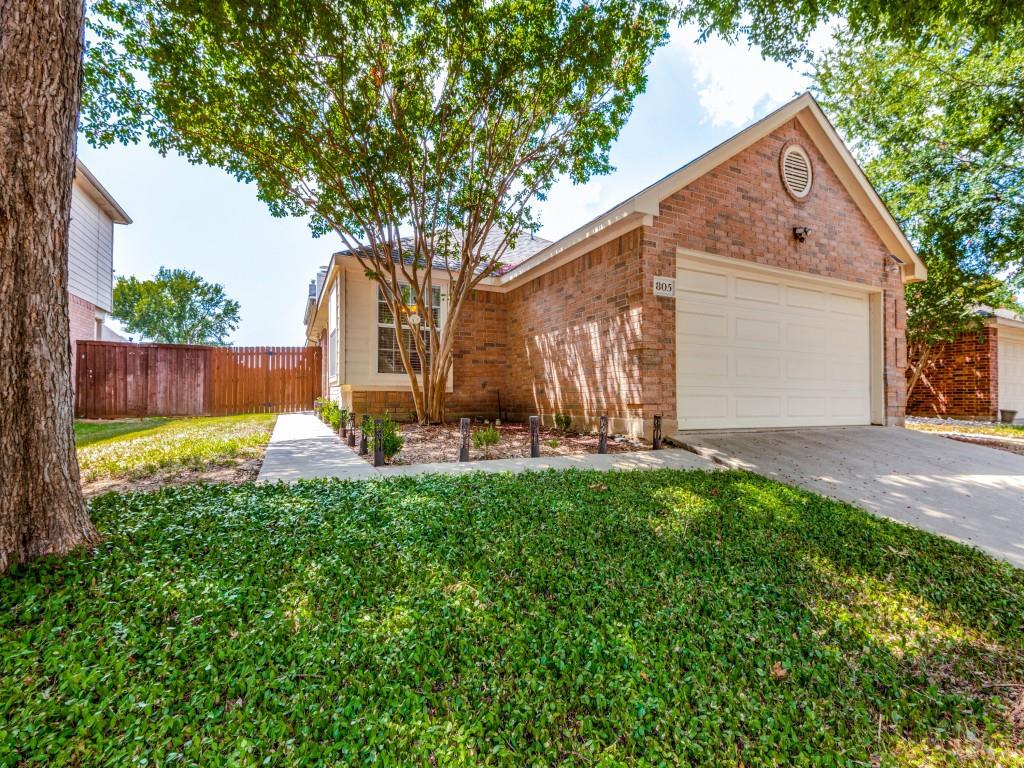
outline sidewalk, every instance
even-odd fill
[[[491,473],[537,471],[549,469],[631,470],[654,469],[721,469],[709,460],[682,449],[551,457],[507,459],[461,463],[456,462],[376,467],[359,457],[312,414],[286,414],[279,416],[258,478],[260,482],[290,481],[317,478],[363,479],[367,478],[436,473],[455,475],[478,471]]]
[[[372,466],[362,459],[313,414],[281,414],[277,419],[257,481],[262,482],[293,481],[302,479],[325,478],[358,479],[376,476],[377,472]]]

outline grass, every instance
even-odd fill
[[[94,443],[137,432],[146,431],[167,423],[171,419],[163,417],[149,417],[149,418],[94,421],[75,421],[75,445],[80,448]]]
[[[83,482],[90,482],[122,478],[142,478],[157,473],[179,470],[201,471],[214,467],[228,465],[238,460],[260,456],[269,438],[276,417],[268,414],[250,414],[238,416],[138,420],[112,422],[108,425],[76,423],[76,441]]]
[[[971,434],[1024,439],[1024,425],[1014,424],[1005,424],[977,425],[967,424],[959,425],[954,422],[947,424],[936,424],[916,422],[907,422],[906,427],[912,429],[929,432]]]
[[[91,511],[106,540],[94,553],[19,567],[0,581],[0,765],[137,766],[475,765],[534,766],[1021,765],[1024,751],[1011,711],[1024,686],[1024,573],[972,549],[751,474],[664,471],[440,476],[372,481],[168,488],[153,494],[107,494],[92,501]]]

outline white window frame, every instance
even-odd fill
[[[392,370],[382,370],[382,359],[381,330],[388,329],[395,333],[397,328],[394,318],[389,322],[382,320],[382,309],[390,316],[391,312],[380,284],[375,282],[375,299],[374,306],[376,334],[375,338],[374,371],[378,376],[403,375],[407,374],[399,356],[397,344],[388,351],[392,357]],[[442,296],[440,286],[433,285],[432,290],[432,308],[435,320],[435,326],[440,330],[444,320]],[[426,324],[422,323],[420,328],[430,355],[430,345],[429,330]],[[399,287],[407,301],[411,300],[411,286],[402,282]],[[416,353],[410,337],[408,349],[415,362],[419,362],[415,357]],[[412,330],[405,326],[404,331],[411,334]],[[414,366],[417,373],[423,368]]]

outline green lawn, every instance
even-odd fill
[[[250,414],[241,416],[130,420],[123,420],[104,423],[80,422],[76,424],[76,441],[83,483],[99,482],[117,479],[136,479],[183,470],[198,472],[261,456],[269,439],[276,416],[268,414]]]
[[[95,553],[18,568],[0,581],[0,764],[69,766],[590,765],[1021,765],[1024,748],[1010,711],[1024,690],[1024,573],[969,548],[749,474],[658,471],[606,474],[573,472],[520,475],[405,478],[377,481],[167,488],[154,494],[109,494],[93,499],[91,510],[106,540]]]
[[[80,448],[93,443],[142,431],[146,431],[167,423],[170,419],[162,417],[152,417],[148,418],[108,420],[100,421],[75,421],[75,445]]]
[[[915,422],[907,422],[906,427],[912,429],[929,432],[971,434],[1024,439],[1024,425],[1014,424],[995,424],[979,426],[970,424],[959,425],[954,422],[947,424],[935,424]]]

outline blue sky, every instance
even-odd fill
[[[160,266],[191,268],[210,281],[219,282],[241,305],[241,324],[230,340],[237,345],[287,345],[303,343],[302,316],[308,282],[340,243],[334,235],[313,239],[303,218],[276,219],[256,197],[255,187],[240,183],[220,169],[191,165],[179,157],[163,157],[145,146],[114,147],[98,150],[79,140],[80,156],[132,217],[134,224],[115,228],[114,267],[117,274],[151,277]],[[695,29],[676,29],[669,44],[658,51],[650,67],[648,89],[639,99],[610,156],[616,171],[579,187],[566,182],[558,183],[540,209],[543,238],[557,239],[700,154],[806,88],[805,76],[781,64],[763,61],[757,51],[715,40],[698,46]]]

